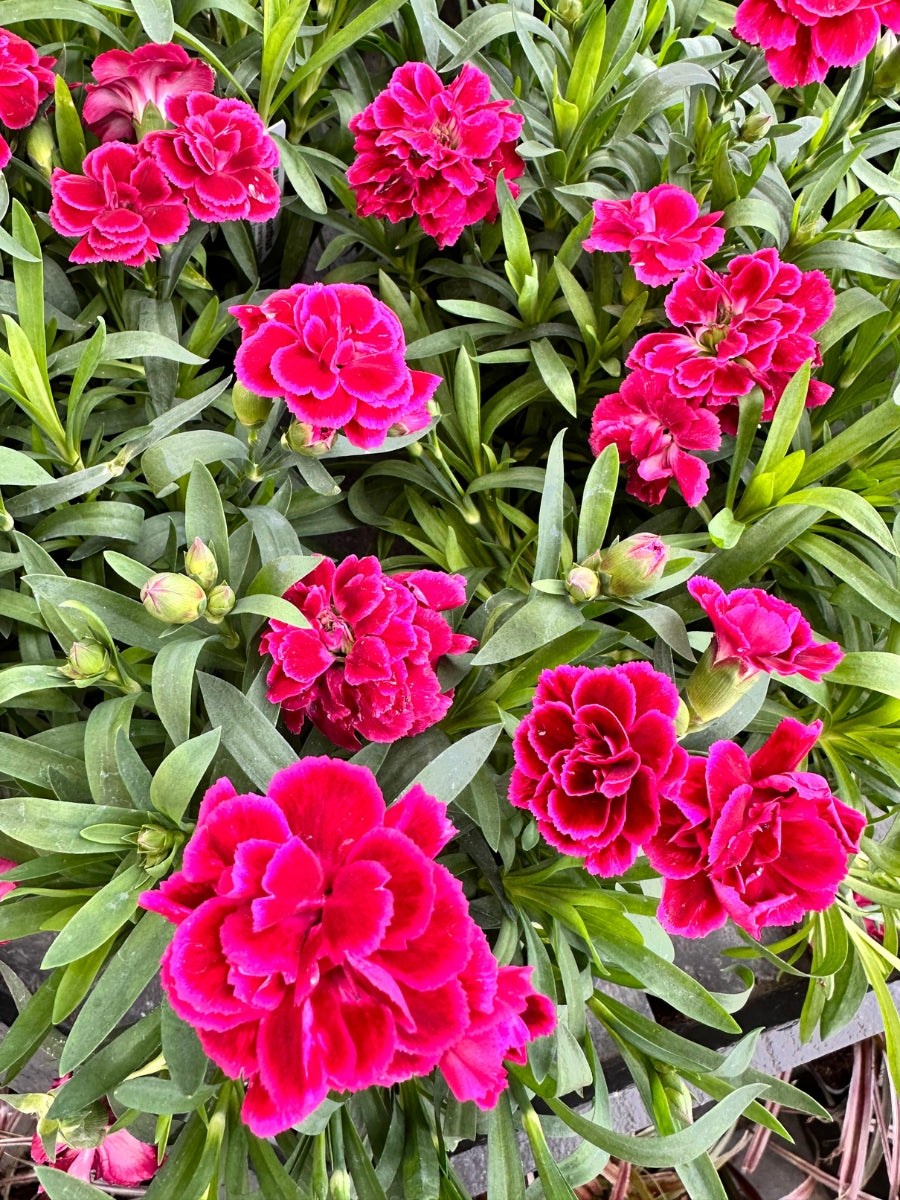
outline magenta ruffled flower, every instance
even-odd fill
[[[673,184],[662,184],[646,192],[638,192],[623,201],[596,200],[593,207],[595,217],[589,238],[582,243],[587,251],[628,252],[635,276],[639,281],[654,286],[668,284],[689,268],[713,254],[721,247],[726,231],[715,224],[723,214],[717,211],[700,217],[696,198],[689,192]]]
[[[394,222],[417,215],[425,232],[435,238],[440,248],[454,244],[464,228],[482,219],[492,221],[497,217],[496,180],[502,170],[507,183],[523,174],[524,165],[515,148],[524,117],[509,111],[509,100],[490,101],[490,81],[484,73],[468,63],[451,83],[445,86],[433,69],[423,62],[409,62],[396,69],[388,86],[364,111],[352,118],[348,126],[355,134],[356,159],[348,171],[348,181],[356,194],[358,215],[384,217]],[[515,184],[510,184],[513,196],[519,192]]]
[[[678,692],[670,679],[645,662],[628,662],[608,669],[565,665],[541,673],[531,710],[517,728],[513,739],[514,765],[508,794],[512,804],[531,812],[544,839],[562,852],[585,857],[585,868],[594,875],[610,876],[620,874],[631,866],[642,843],[654,835],[658,827],[660,798],[676,787],[686,768],[687,754],[677,743],[675,721],[679,706]]]
[[[649,334],[639,340],[627,358],[627,366],[640,367],[666,377],[673,394],[702,403],[719,414],[725,432],[736,432],[739,399],[758,384],[764,395],[763,420],[770,420],[787,382],[806,360],[821,366],[821,350],[812,335],[834,311],[834,293],[826,276],[820,271],[803,272],[792,264],[782,262],[775,248],[733,258],[723,276],[701,263],[677,280],[664,303],[669,320],[684,332],[669,331]],[[833,389],[820,381],[810,383],[807,407],[823,404]]]
[[[736,678],[739,683],[760,672],[788,675],[799,674],[812,681],[818,681],[841,661],[843,653],[837,642],[819,644],[813,639],[811,627],[796,607],[758,588],[740,588],[727,593],[713,580],[696,575],[688,582],[687,589],[713,623],[712,668],[734,666],[737,670]]]
[[[215,77],[211,68],[200,59],[191,58],[182,47],[172,43],[164,44],[149,43],[131,52],[115,49],[102,53],[94,59],[91,70],[97,82],[87,84],[83,119],[92,132],[104,142],[115,140],[134,143],[137,139],[135,127],[141,123],[146,107],[151,103],[162,115],[169,97],[195,92],[210,93],[214,89]]]
[[[209,223],[244,219],[259,223],[274,218],[280,208],[280,188],[273,173],[279,161],[278,149],[259,116],[249,104],[236,99],[219,99],[203,92],[194,91],[187,95],[175,93],[165,103],[165,116],[176,128],[148,133],[142,142],[153,155],[169,182],[183,194],[192,216]]]
[[[90,152],[83,162],[84,175],[71,174],[57,167],[51,175],[52,202],[49,214],[51,225],[60,235],[81,238],[70,255],[70,261],[77,263],[122,262],[128,266],[137,267],[159,256],[159,245],[176,242],[188,228],[189,217],[182,198],[172,190],[157,164],[138,147],[119,142],[109,142]]]
[[[790,718],[782,721],[763,747],[749,757],[732,741],[719,741],[711,747],[708,758],[691,758],[681,789],[663,800],[659,833],[645,848],[651,864],[665,877],[658,919],[668,932],[697,938],[722,925],[727,917],[756,938],[765,926],[792,924],[810,911],[822,911],[832,903],[848,870],[848,856],[857,853],[866,818],[832,795],[827,781],[817,774],[795,770],[821,734],[821,721],[807,727]]]
[[[553,1029],[550,1001],[532,994],[522,968],[499,968],[470,915],[460,882],[433,860],[454,833],[442,805],[417,785],[388,809],[369,769],[329,758],[308,758],[274,774],[266,796],[239,795],[225,778],[207,791],[181,870],[140,901],[178,926],[162,961],[162,982],[174,1010],[196,1029],[206,1053],[232,1078],[242,1076],[247,1085],[242,1117],[257,1136],[269,1137],[308,1117],[329,1092],[390,1085],[448,1062],[448,1084],[460,1100],[489,1098],[506,1085],[502,1057],[519,1062],[526,1042]],[[458,1065],[472,1041],[481,1047],[488,1080],[468,1077]]]
[[[709,471],[707,464],[689,452],[693,450],[715,450],[720,446],[721,434],[716,416],[673,393],[666,377],[646,371],[635,371],[622,380],[620,391],[601,398],[593,412],[590,445],[595,456],[612,443],[616,443],[621,464],[627,469],[627,492],[648,504],[661,504],[671,479],[677,482],[687,503],[696,507],[706,493]]]
[[[783,86],[792,87],[824,80],[830,67],[837,66],[849,67],[861,62],[874,47],[882,24],[896,33],[900,31],[900,3],[896,0],[842,0],[838,3],[830,3],[826,0],[743,0],[736,12],[735,33],[743,40],[763,48],[771,76]]]
[[[407,432],[426,427],[429,421],[428,405],[441,377],[409,368],[405,362],[406,342],[399,318],[364,285],[316,283],[312,285],[300,284],[273,293],[260,305],[239,305],[229,309],[241,326],[242,342],[234,362],[238,381],[250,390],[267,397],[283,396],[292,414],[324,435],[341,427],[351,444],[367,449],[381,446],[393,426],[402,425]]]
[[[461,576],[426,570],[387,577],[376,558],[350,556],[337,565],[326,557],[284,596],[311,624],[306,630],[272,619],[260,643],[260,653],[272,655],[273,663],[267,677],[269,701],[281,704],[289,730],[299,732],[307,718],[335,744],[352,750],[358,747],[357,735],[378,742],[390,742],[422,732],[440,720],[452,704],[453,691],[443,692],[435,670],[444,655],[464,653],[475,645],[474,639],[454,633],[440,612],[465,605],[465,581]]]
[[[40,56],[31,44],[8,30],[0,28],[0,119],[9,129],[19,129],[33,123],[39,106],[54,90],[54,75],[52,68],[57,60],[50,56]]]

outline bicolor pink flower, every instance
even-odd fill
[[[612,443],[616,444],[621,462],[627,472],[626,492],[649,504],[661,504],[671,479],[677,482],[687,503],[696,507],[706,493],[709,475],[708,464],[688,451],[718,449],[721,439],[719,424],[715,415],[673,393],[665,376],[639,369],[623,378],[619,392],[602,397],[593,412],[590,445],[595,456]]]
[[[723,276],[701,263],[677,280],[664,303],[669,320],[683,330],[651,333],[638,340],[626,362],[664,376],[673,394],[701,403],[719,413],[725,432],[736,432],[739,399],[758,384],[764,395],[763,420],[769,420],[791,376],[809,359],[817,367],[822,361],[819,346],[813,335],[833,312],[834,292],[822,271],[802,272],[798,267],[781,261],[776,249],[766,249],[733,258]],[[820,381],[810,383],[807,407],[823,404],[833,389]]]
[[[474,639],[454,633],[440,612],[466,604],[464,577],[427,570],[387,577],[376,557],[349,556],[337,565],[324,557],[312,572],[290,588],[285,597],[311,624],[307,630],[272,619],[260,642],[260,653],[271,655],[273,663],[267,677],[269,701],[281,704],[290,730],[299,732],[307,718],[334,743],[350,750],[358,747],[357,735],[378,742],[389,742],[424,731],[442,718],[452,703],[453,691],[443,691],[435,669],[446,654],[461,654],[475,645]]]
[[[519,189],[509,181],[521,176],[525,167],[515,148],[524,117],[511,112],[509,100],[491,101],[489,77],[469,63],[450,84],[444,85],[434,70],[423,62],[408,62],[395,70],[387,87],[365,110],[351,119],[348,126],[355,134],[356,159],[348,171],[348,181],[356,194],[358,215],[384,217],[394,222],[417,215],[425,232],[435,238],[440,248],[455,244],[464,228],[482,219],[492,221],[497,217],[496,181],[501,170],[515,197]]]
[[[566,854],[584,856],[588,872],[604,876],[619,875],[631,866],[642,843],[654,835],[659,825],[660,798],[676,787],[685,770],[688,755],[677,743],[675,722],[680,700],[672,681],[645,662],[629,662],[609,668],[564,665],[541,673],[530,712],[518,726],[513,739],[514,765],[508,794],[512,804],[531,812],[544,839]]]
[[[225,778],[207,791],[181,870],[141,898],[141,905],[164,916],[178,928],[162,959],[162,982],[174,1010],[196,1029],[206,1053],[232,1078],[243,1076],[247,1086],[242,1117],[257,1136],[269,1137],[306,1118],[332,1090],[345,1092],[392,1084],[429,1071],[453,1053],[466,1057],[466,1038],[483,1044],[489,1081],[454,1078],[452,1061],[447,1080],[459,1099],[488,1098],[505,1085],[502,1056],[519,1061],[525,1042],[553,1028],[546,1000],[535,998],[519,968],[499,968],[471,916],[459,881],[434,859],[455,832],[441,804],[417,785],[388,809],[369,769],[330,758],[308,757],[274,775],[265,796],[237,794]]]
[[[159,257],[159,245],[173,243],[183,235],[190,222],[182,197],[173,191],[157,164],[138,147],[119,142],[108,142],[90,152],[83,162],[84,175],[71,174],[57,167],[51,175],[52,202],[49,214],[51,225],[60,235],[81,238],[70,255],[70,261],[77,263],[121,262],[134,268]]]
[[[716,223],[723,214],[716,211],[701,217],[695,197],[683,188],[670,184],[662,184],[646,192],[638,192],[621,201],[597,200],[593,204],[594,221],[589,238],[582,243],[587,251],[627,252],[637,280],[652,286],[668,284],[688,269],[716,252],[724,242],[725,230]]]
[[[162,116],[169,97],[196,92],[211,93],[215,84],[215,77],[211,68],[200,59],[190,57],[182,47],[172,43],[162,44],[150,43],[139,47],[132,52],[115,49],[102,53],[94,59],[91,69],[97,83],[87,83],[83,119],[92,132],[104,142],[113,140],[132,142],[137,140],[136,126],[140,125],[146,108],[151,103]]]
[[[235,360],[235,374],[245,387],[265,397],[283,396],[292,415],[324,434],[341,427],[351,444],[368,449],[381,446],[392,427],[402,423],[407,432],[425,427],[429,421],[428,405],[441,377],[409,368],[405,362],[406,344],[401,323],[393,311],[362,284],[300,284],[273,293],[260,305],[238,305],[229,309],[241,325],[242,341]]]
[[[33,1138],[30,1151],[32,1160],[39,1165],[47,1164],[86,1182],[102,1183],[116,1187],[133,1187],[148,1181],[154,1176],[159,1166],[156,1148],[137,1139],[126,1129],[120,1129],[106,1136],[100,1145],[78,1150],[61,1141],[57,1141],[56,1154],[52,1163],[48,1158],[40,1138],[36,1133]]]
[[[659,833],[644,847],[651,863],[664,877],[659,919],[666,931],[697,938],[722,925],[727,917],[756,938],[766,926],[792,924],[810,911],[820,911],[831,905],[848,870],[848,856],[857,853],[866,818],[832,795],[827,781],[818,774],[795,770],[815,743],[822,729],[821,721],[805,726],[790,717],[781,722],[765,744],[749,757],[732,741],[715,742],[706,758],[692,758],[680,789],[663,800]]]
[[[54,75],[52,68],[57,60],[50,56],[40,56],[31,44],[8,30],[0,28],[0,119],[10,129],[24,128],[35,120],[39,105],[54,92]]]
[[[818,681],[841,661],[843,653],[837,642],[819,644],[814,640],[810,625],[795,606],[758,588],[740,588],[727,593],[713,580],[696,575],[687,584],[689,592],[713,623],[712,667],[736,666],[738,683],[760,672],[788,675],[799,674],[812,681]]]
[[[258,223],[274,218],[280,209],[280,188],[273,172],[279,162],[278,149],[259,116],[249,104],[237,99],[219,99],[204,92],[194,91],[186,95],[177,93],[166,99],[164,115],[175,128],[148,133],[142,140],[172,186],[181,192],[193,217],[209,223],[244,219]]]
[[[830,67],[849,67],[861,62],[875,46],[882,23],[895,33],[900,32],[900,3],[896,0],[840,0],[837,4],[824,0],[743,0],[736,12],[735,33],[743,40],[763,48],[771,76],[783,86],[794,87],[824,80]]]

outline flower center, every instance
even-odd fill
[[[714,352],[718,344],[726,338],[729,331],[728,323],[722,323],[707,327],[699,334],[698,341],[703,348],[711,352]]]
[[[431,128],[431,133],[438,142],[452,149],[458,149],[460,145],[460,134],[457,122],[452,117],[442,121],[435,121]]]

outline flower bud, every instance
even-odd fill
[[[141,828],[137,838],[137,848],[145,866],[151,868],[166,860],[176,844],[183,840],[183,835],[173,830],[169,830],[156,825],[146,825]]]
[[[327,453],[333,446],[336,436],[337,430],[312,425],[294,420],[291,424],[282,439],[282,444],[287,448],[297,453],[310,457],[320,457]]]
[[[273,400],[251,391],[237,381],[232,388],[232,402],[236,417],[241,424],[250,429],[257,428],[265,422],[272,408]]]
[[[754,683],[759,673],[754,671],[740,679],[741,665],[733,661],[714,666],[714,639],[701,658],[687,682],[686,689],[688,703],[697,720],[694,724],[706,724],[725,714],[738,702]]]
[[[753,143],[765,137],[774,122],[774,118],[770,115],[757,110],[748,115],[741,125],[739,131],[739,138],[746,143]]]
[[[54,137],[49,122],[43,118],[32,125],[27,137],[26,148],[28,156],[37,169],[49,180],[53,167],[59,163]]]
[[[207,592],[214,587],[218,578],[218,568],[214,555],[198,536],[185,553],[185,567],[188,574]]]
[[[59,668],[61,673],[74,681],[83,682],[91,682],[104,678],[110,667],[110,659],[106,649],[98,642],[90,640],[84,642],[75,642],[70,649],[65,666]]]
[[[560,0],[557,9],[557,15],[562,22],[568,26],[573,26],[581,17],[583,13],[583,7],[582,0]]]
[[[154,132],[167,128],[167,123],[162,113],[152,101],[148,101],[145,105],[139,121],[134,122],[138,142],[149,132]]]
[[[889,96],[896,93],[900,82],[900,48],[895,34],[886,29],[876,46],[875,59],[875,70],[873,82],[873,92],[879,96]]]
[[[596,573],[585,565],[575,566],[569,573],[566,579],[566,588],[572,600],[578,603],[593,600],[599,590],[599,579]]]
[[[207,609],[205,615],[207,620],[217,623],[233,609],[236,598],[234,592],[226,582],[217,586],[209,593]]]
[[[607,578],[604,589],[608,594],[622,598],[634,596],[646,590],[661,579],[669,556],[668,546],[658,537],[648,532],[625,538],[600,554],[599,569]]]
[[[160,620],[168,624],[186,624],[197,620],[207,608],[207,597],[198,583],[181,574],[163,572],[152,576],[142,587],[140,596],[145,609]]]

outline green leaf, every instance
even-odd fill
[[[156,1114],[174,1114],[190,1112],[206,1103],[218,1090],[217,1085],[203,1085],[190,1094],[184,1094],[172,1080],[150,1077],[144,1077],[124,1081],[115,1091],[115,1099],[121,1104],[140,1112]]]
[[[427,793],[448,804],[459,795],[486,761],[498,739],[503,727],[500,723],[473,731],[441,753],[412,780],[405,790],[418,782]]]
[[[55,575],[27,575],[26,580],[34,594],[58,606],[69,600],[76,600],[83,604],[102,620],[115,640],[129,646],[155,651],[160,648],[159,636],[170,628],[149,614],[140,603],[83,580]],[[191,638],[196,634],[186,632],[179,635]]]
[[[280,621],[299,628],[309,628],[309,623],[296,606],[278,596],[261,594],[246,596],[237,602],[232,610],[232,615],[253,614]]]
[[[313,570],[320,560],[316,556],[286,555],[278,558],[262,567],[247,589],[247,595],[271,595],[283,597],[287,590]]]
[[[128,1075],[142,1067],[158,1053],[160,1042],[159,1032],[160,1012],[158,1008],[128,1028],[78,1069],[57,1094],[49,1114],[50,1119],[62,1119],[87,1107],[96,1100],[114,1090]]]
[[[185,500],[185,536],[188,547],[198,537],[213,551],[218,565],[220,580],[227,580],[230,573],[230,552],[228,538],[228,528],[219,489],[212,475],[202,462],[197,461],[192,464]]]
[[[369,1154],[363,1145],[351,1114],[345,1105],[341,1110],[340,1117],[344,1148],[346,1154],[349,1171],[356,1187],[357,1195],[365,1200],[387,1200],[387,1196],[377,1176]]]
[[[37,20],[63,21],[76,25],[86,25],[103,33],[119,46],[129,48],[129,44],[117,27],[93,7],[78,0],[0,0],[0,24],[5,27],[26,21]]]
[[[56,139],[63,167],[71,173],[81,173],[83,160],[86,155],[86,146],[82,125],[68,85],[61,73],[54,76],[54,111]]]
[[[214,758],[221,739],[221,729],[214,728],[191,740],[182,742],[163,760],[154,775],[150,787],[151,802],[158,811],[176,823],[180,823],[193,796]]]
[[[601,453],[592,465],[585,484],[579,515],[577,547],[577,559],[580,563],[590,554],[602,547],[614,501],[618,481],[619,459],[617,446],[612,442]]]
[[[487,1144],[487,1191],[489,1196],[502,1197],[506,1200],[524,1200],[525,1194],[524,1174],[515,1131],[508,1092],[504,1090],[489,1117]]]
[[[823,352],[865,321],[886,311],[885,306],[877,297],[860,287],[852,287],[836,294],[834,309],[831,315],[822,327],[816,332],[816,338]]]
[[[891,696],[900,700],[900,655],[894,653],[871,651],[853,651],[845,654],[841,662],[827,675],[828,683],[849,685]]]
[[[56,991],[59,984],[61,973],[57,972],[40,985],[19,1013],[0,1045],[0,1071],[5,1072],[7,1085],[44,1041],[50,1029]]]
[[[88,1183],[59,1169],[48,1166],[35,1166],[35,1173],[39,1182],[51,1200],[108,1200],[108,1194]]]
[[[584,619],[579,608],[566,596],[561,598],[534,590],[525,604],[516,610],[491,636],[482,646],[472,660],[473,667],[503,663],[539,648],[584,624]]]
[[[268,1200],[306,1200],[306,1195],[288,1173],[269,1143],[250,1134],[248,1138],[248,1147],[253,1169],[259,1180],[261,1187],[261,1194]],[[371,1195],[366,1195],[365,1200],[371,1200]],[[364,1199],[361,1192],[360,1200]]]
[[[55,778],[64,782],[69,794],[85,799],[89,798],[88,782],[82,759],[29,739],[0,732],[0,774],[30,784],[35,784],[46,790],[52,790],[52,780]]]
[[[538,536],[533,579],[557,578],[563,537],[565,468],[563,453],[563,440],[567,430],[561,430],[554,439],[549,451],[538,521]]]
[[[13,271],[15,283],[17,312],[19,324],[29,343],[42,379],[46,380],[47,366],[44,303],[44,278],[41,245],[33,223],[24,206],[14,197],[12,205],[12,231],[15,238],[38,262],[28,262],[17,258],[13,258]],[[16,361],[17,370],[21,365]]]
[[[170,738],[176,746],[187,741],[190,735],[193,685],[195,678],[197,660],[208,639],[199,639],[186,642],[182,640],[171,640],[166,642],[153,663],[151,682],[152,694],[157,714]]]
[[[155,43],[168,43],[173,41],[175,24],[171,0],[131,0],[135,11],[149,40]]]
[[[120,361],[126,362],[137,357],[154,357],[195,366],[203,365],[207,360],[189,351],[172,339],[157,333],[141,331],[130,331],[107,334],[102,362],[108,364]],[[77,369],[84,349],[79,343],[57,351],[51,358],[50,365],[53,374],[73,374]]]
[[[221,726],[223,746],[255,785],[265,790],[275,772],[297,762],[297,756],[288,744],[266,719],[240,691],[225,681],[200,672],[198,678],[210,721],[215,726]]]
[[[845,488],[833,487],[813,487],[789,494],[780,500],[779,504],[808,504],[825,510],[840,518],[870,538],[895,557],[899,552],[889,529],[875,508],[862,496]]]
[[[16,840],[42,851],[67,854],[96,854],[97,846],[81,836],[82,830],[98,823],[121,823],[139,828],[145,818],[137,810],[98,804],[84,804],[33,797],[0,797],[0,830]]]
[[[46,970],[72,962],[94,950],[119,930],[136,911],[138,898],[148,885],[147,873],[142,864],[136,862],[126,868],[90,898],[70,920],[54,940],[44,957],[41,967]]]
[[[52,482],[52,476],[33,459],[26,454],[8,447],[0,447],[0,486],[33,486],[45,484]]]
[[[568,413],[577,417],[577,398],[570,371],[547,338],[531,343],[531,352],[538,370],[548,389]]]
[[[669,63],[644,76],[637,86],[623,113],[616,132],[616,141],[622,141],[629,137],[645,124],[650,116],[671,105],[685,103],[689,88],[706,85],[715,86],[715,81],[708,71],[693,62]]]
[[[134,694],[104,700],[92,710],[88,718],[85,736],[85,762],[92,795],[96,804],[127,806],[131,801],[130,793],[119,771],[117,753],[117,741],[120,729],[127,735],[136,698]]]
[[[61,675],[57,667],[32,664],[22,664],[0,670],[0,706],[6,705],[20,696],[47,689],[71,686],[71,680]]]
[[[284,170],[297,195],[310,210],[318,214],[326,214],[328,209],[318,181],[299,148],[277,134],[271,134],[279,149]]]
[[[792,378],[784,390],[773,419],[762,451],[751,478],[775,470],[788,453],[792,439],[803,414],[810,380],[811,362],[807,361]]]
[[[182,1093],[187,1094],[195,1092],[203,1082],[209,1063],[195,1030],[175,1014],[165,998],[161,1007],[161,1028],[162,1048],[172,1080]]]
[[[162,497],[175,490],[176,482],[188,474],[196,464],[205,464],[228,460],[244,460],[247,455],[247,448],[240,440],[229,434],[210,430],[197,430],[175,434],[162,440],[144,452],[141,462],[141,469],[154,495]],[[194,539],[188,537],[188,545]]]
[[[38,542],[59,538],[81,537],[99,537],[130,542],[136,541],[139,536],[144,516],[143,510],[136,505],[121,502],[92,500],[61,509],[47,516],[32,529],[31,535]]]

